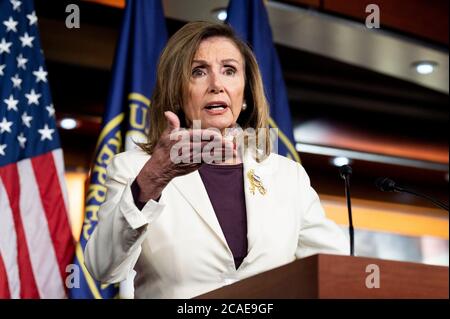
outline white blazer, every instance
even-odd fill
[[[124,281],[133,269],[137,272],[134,282],[136,298],[191,298],[225,285],[313,254],[321,253],[348,254],[349,246],[343,231],[325,215],[316,192],[311,188],[309,178],[301,165],[280,155],[272,154],[259,164],[249,154],[244,157],[244,181],[247,218],[248,253],[239,268],[235,269],[233,256],[222,231],[198,171],[175,178],[164,189],[159,202],[149,201],[141,211],[135,206],[130,186],[150,156],[143,151],[133,150],[116,155],[107,169],[107,189],[106,200],[98,212],[98,224],[87,244],[84,254],[87,268],[94,278],[107,284]],[[253,168],[268,192],[262,196],[258,191],[251,193],[247,172]]]

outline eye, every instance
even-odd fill
[[[192,71],[192,76],[197,77],[201,76],[205,74],[204,70],[201,68],[194,68]]]
[[[228,75],[235,75],[237,71],[234,67],[227,67],[225,71],[225,74]]]

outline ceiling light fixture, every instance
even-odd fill
[[[415,69],[417,73],[424,75],[431,74],[437,66],[437,63],[432,61],[417,61],[419,62],[414,62],[412,65]]]
[[[346,157],[336,157],[332,159],[332,164],[338,167],[340,167],[344,165],[347,165],[351,163],[350,159],[349,159]]]
[[[211,11],[213,16],[218,20],[224,22],[226,20],[227,16],[227,12],[226,8],[218,8]]]
[[[77,127],[78,126],[78,122],[73,118],[63,118],[60,122],[60,127],[67,130],[71,130]]]

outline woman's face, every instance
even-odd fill
[[[226,128],[235,126],[243,105],[245,81],[244,76],[244,61],[240,52],[233,42],[227,38],[223,37],[212,37],[202,41],[194,57],[191,67],[191,75],[188,87],[188,94],[182,107],[189,125],[191,125],[193,120],[201,120],[201,126],[203,129],[208,128],[216,128],[222,131]]]

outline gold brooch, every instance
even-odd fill
[[[267,191],[266,190],[264,186],[262,184],[260,177],[255,174],[254,169],[250,169],[247,174],[247,178],[249,179],[250,185],[250,191],[254,196],[255,192],[255,188],[257,188],[261,195],[265,195]]]

